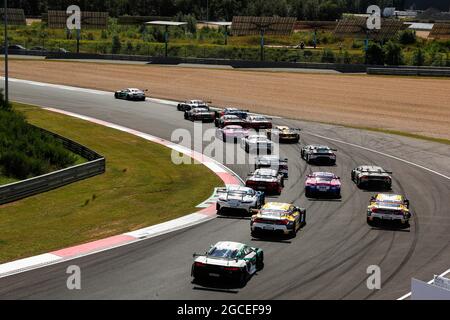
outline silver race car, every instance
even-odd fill
[[[144,91],[139,89],[133,88],[128,88],[126,89],[120,90],[115,92],[115,98],[117,99],[121,99],[137,101],[144,101],[146,100],[146,96]]]
[[[382,168],[382,167],[370,165],[362,165],[352,170],[351,174],[351,178],[356,184],[360,188],[381,187],[385,189],[390,190],[392,186],[392,177],[389,175],[393,173]]]
[[[254,190],[250,188],[242,186],[236,185],[231,185],[225,188],[218,188],[217,193],[218,198],[216,204],[217,214],[221,214],[227,211],[240,211],[245,213],[250,214],[252,209],[259,209],[263,205],[265,201],[265,197],[264,192]]]
[[[274,143],[268,139],[266,135],[261,134],[257,134],[255,135],[249,135],[249,136],[242,139],[241,140],[241,147],[248,153],[254,153],[271,154],[273,151],[274,147]]]

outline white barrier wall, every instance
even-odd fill
[[[429,283],[418,280],[413,278],[411,282],[411,300],[450,300],[450,290],[444,286],[441,286],[442,282],[441,282],[437,286],[434,282],[429,284]]]

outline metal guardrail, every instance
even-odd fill
[[[367,70],[367,74],[376,75],[392,75],[415,76],[422,76],[445,77],[450,77],[450,68],[444,68],[422,67],[409,67],[389,68],[390,67],[383,68],[372,68],[368,67]]]
[[[94,151],[78,143],[54,133],[48,131],[44,129],[36,127],[43,132],[51,135],[56,139],[61,141],[64,147],[90,161],[89,162],[67,168],[39,176],[6,185],[0,186],[0,205],[18,200],[27,197],[55,189],[71,183],[104,173],[105,172],[106,162],[105,158]]]

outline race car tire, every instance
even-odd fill
[[[186,112],[184,114],[184,119],[186,119],[187,121],[188,117],[188,116]]]
[[[367,224],[371,227],[376,227],[376,225],[373,221],[368,218],[367,219]]]
[[[306,189],[305,192],[305,197],[310,198],[312,197],[311,191],[310,191]]]
[[[303,228],[306,224],[306,212],[305,212],[301,215],[304,217],[300,220],[302,220],[300,227],[301,228]]]
[[[276,192],[277,195],[281,195],[282,191],[282,186],[279,186]]]
[[[248,154],[249,152],[249,147],[246,143],[245,145],[245,150]]]
[[[264,267],[264,255],[262,251],[259,256],[259,258],[257,255],[256,266],[256,270],[259,271],[263,269]]]
[[[115,99],[118,99],[119,98],[117,93],[114,94]]]
[[[248,274],[247,268],[244,268],[238,280],[238,285],[241,287],[245,286],[249,277],[249,272]]]
[[[294,238],[295,238],[297,234],[297,230],[298,226],[297,222],[295,220],[293,230],[291,232],[291,237]]]
[[[131,100],[131,98],[128,94],[126,97],[126,100]]]

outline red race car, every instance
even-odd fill
[[[258,169],[248,176],[246,182],[246,186],[251,188],[255,190],[263,191],[267,194],[281,194],[282,190],[284,186],[284,175],[276,170],[265,168],[261,168],[263,169]]]
[[[271,129],[272,127],[272,122],[267,117],[259,115],[253,115],[247,117],[246,126],[253,129],[257,130],[266,129]]]
[[[315,172],[309,175],[308,174],[305,184],[305,196],[308,197],[324,197],[324,196],[336,198],[341,198],[341,182],[339,177],[332,173],[326,172]]]

